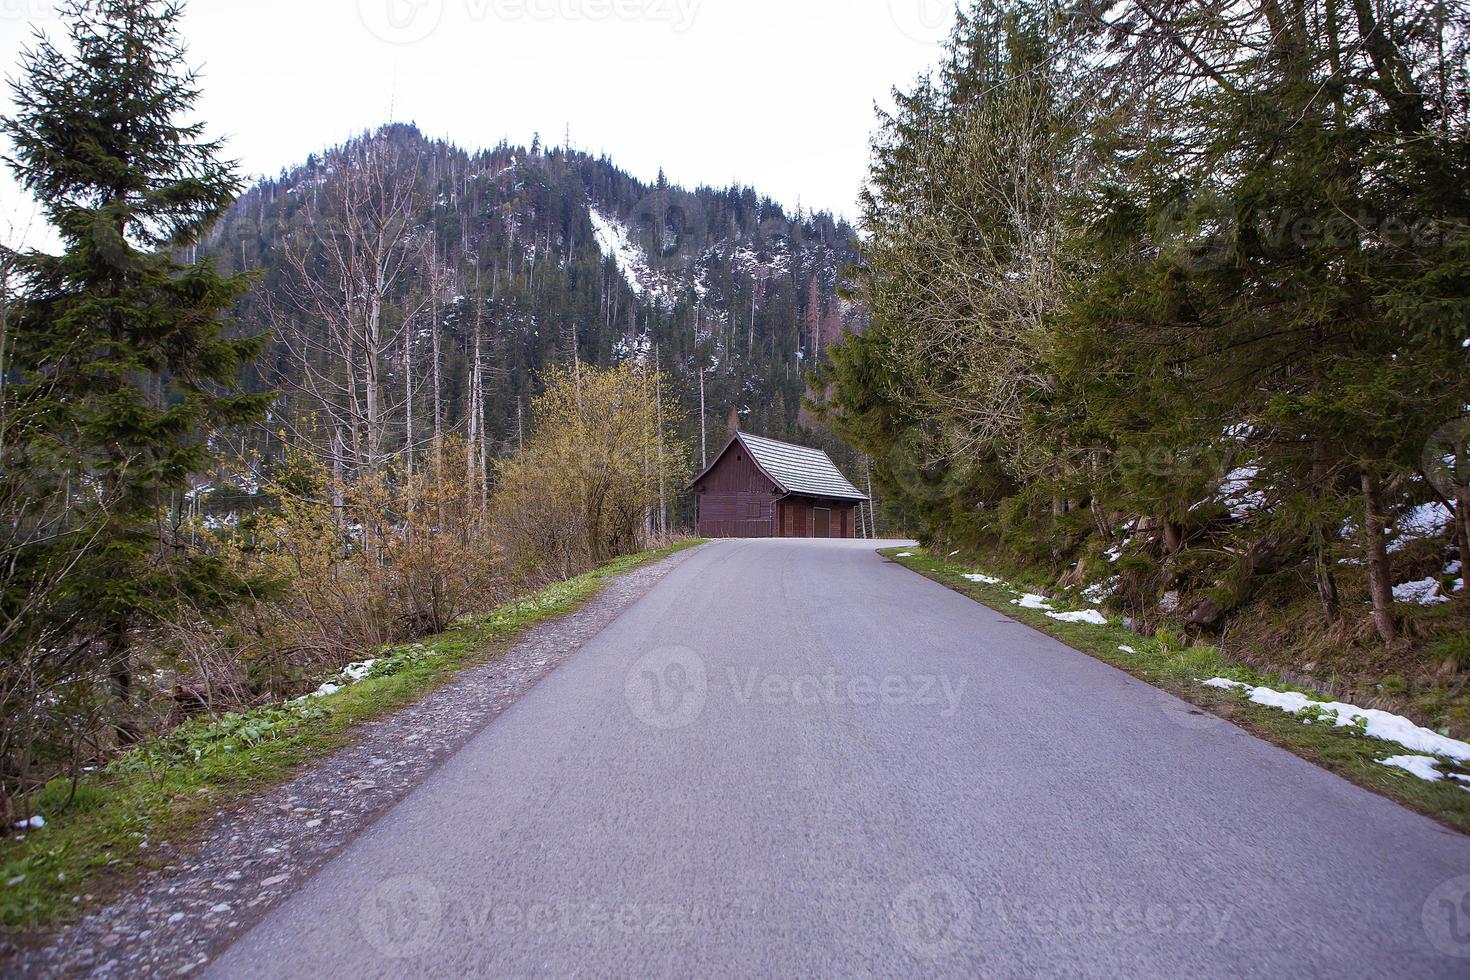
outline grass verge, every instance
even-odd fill
[[[571,612],[601,591],[611,578],[704,542],[695,538],[661,550],[620,558],[590,573],[554,585],[483,615],[468,618],[445,634],[384,652],[376,669],[359,682],[326,697],[190,723],[166,737],[143,744],[98,773],[87,774],[74,788],[69,780],[56,780],[37,796],[35,811],[47,821],[41,830],[6,832],[0,847],[0,930],[15,936],[56,926],[97,897],[120,889],[133,871],[150,866],[151,851],[162,841],[184,842],[216,811],[287,780],[305,764],[350,743],[355,728],[413,702],[451,680],[460,671],[503,654],[528,628]]]
[[[1220,677],[1281,691],[1296,690],[1320,701],[1321,694],[1285,682],[1281,677],[1231,662],[1213,647],[1192,645],[1162,632],[1151,639],[1130,631],[1110,616],[1108,626],[1064,623],[1046,616],[1046,612],[1013,605],[1014,594],[1005,585],[971,581],[963,576],[981,571],[935,558],[920,548],[891,548],[881,553],[900,564],[1101,660],[1372,791],[1426,815],[1455,830],[1470,834],[1470,793],[1454,780],[1428,782],[1399,769],[1379,764],[1379,760],[1393,756],[1417,754],[1394,743],[1362,736],[1353,729],[1252,703],[1238,693],[1204,686],[1199,681]]]

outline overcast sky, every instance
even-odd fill
[[[203,71],[202,116],[251,175],[273,174],[312,153],[389,120],[416,122],[424,132],[474,150],[507,139],[527,144],[538,131],[546,143],[560,143],[569,129],[575,148],[608,153],[618,165],[647,180],[662,166],[671,181],[691,186],[741,181],[791,207],[799,203],[855,217],[876,103],[889,105],[891,87],[908,83],[938,62],[940,41],[953,19],[955,0],[189,0],[184,29],[192,63]],[[7,77],[13,77],[32,25],[60,33],[53,0],[0,0],[0,50]],[[25,229],[34,207],[22,201],[8,178],[0,193],[1,223]]]

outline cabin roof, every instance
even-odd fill
[[[843,500],[864,501],[868,499],[843,476],[826,452],[821,450],[778,441],[741,432],[737,432],[715,460],[694,482],[704,477],[724,456],[734,442],[739,441],[764,473],[774,481],[781,492]]]

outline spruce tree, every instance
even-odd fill
[[[181,6],[158,0],[69,0],[61,8],[70,42],[60,47],[39,33],[12,85],[16,108],[2,123],[16,150],[6,161],[25,188],[36,197],[64,246],[59,256],[34,251],[15,256],[23,296],[11,327],[12,363],[20,378],[13,396],[42,406],[27,455],[66,499],[72,522],[87,526],[94,555],[70,581],[56,614],[81,627],[89,649],[125,701],[131,693],[131,636],[186,603],[198,609],[220,608],[244,586],[219,561],[187,548],[168,533],[168,510],[208,462],[211,431],[261,420],[272,396],[239,392],[238,373],[262,351],[261,338],[235,339],[226,334],[225,317],[248,287],[246,278],[220,276],[210,262],[183,261],[241,188],[234,165],[188,116],[199,94],[178,33]]]

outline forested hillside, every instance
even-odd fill
[[[960,21],[938,75],[911,88],[875,138],[862,289],[872,329],[835,347],[829,380],[833,418],[846,438],[871,453],[888,499],[943,549],[960,548],[1048,588],[1085,590],[1140,626],[1222,643],[1231,654],[1361,698],[1406,698],[1436,724],[1470,727],[1463,694],[1470,658],[1463,566],[1470,517],[1465,414],[1470,398],[1470,104],[1465,7],[1405,2],[1117,3],[1076,8],[1035,0],[974,3]]]
[[[661,177],[647,187],[604,159],[539,143],[470,154],[399,124],[360,136],[252,187],[189,115],[199,93],[178,31],[182,8],[159,0],[87,0],[66,6],[64,41],[41,38],[20,64],[16,113],[0,122],[17,149],[10,169],[36,198],[63,245],[58,255],[0,250],[0,527],[0,818],[8,820],[59,775],[100,769],[141,742],[175,760],[233,750],[236,727],[253,743],[292,738],[321,713],[303,695],[379,673],[424,669],[424,640],[632,553],[675,543],[694,515],[683,484],[733,428],[820,443],[857,462],[803,407],[814,364],[863,318],[841,293],[857,255],[854,229],[826,214],[790,214],[749,187],[681,189]],[[553,609],[508,607],[510,620],[527,623]]]
[[[809,368],[830,345],[861,324],[857,309],[837,294],[843,274],[857,260],[854,230],[828,214],[789,214],[747,187],[686,191],[663,179],[645,186],[607,160],[564,148],[502,146],[475,155],[426,138],[410,125],[394,125],[340,146],[244,193],[202,246],[227,270],[257,273],[256,286],[242,304],[238,330],[271,333],[275,342],[254,383],[281,392],[276,414],[282,424],[335,430],[339,467],[372,469],[387,459],[406,464],[445,432],[463,432],[491,460],[506,455],[525,439],[528,406],[547,367],[631,363],[664,371],[682,410],[680,436],[713,454],[735,423],[757,433],[814,440],[842,452],[802,411]]]

